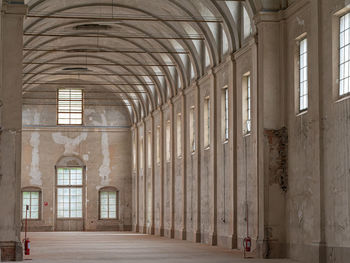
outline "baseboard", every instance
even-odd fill
[[[257,240],[256,243],[256,248],[257,256],[260,258],[267,258],[271,259],[276,258],[286,258],[287,254],[287,247],[285,243],[280,242],[273,240]],[[238,238],[238,242],[243,242],[243,240]],[[240,247],[239,243],[237,247]]]
[[[164,236],[171,239],[174,238],[174,229],[164,229]]]
[[[234,235],[225,236],[221,235],[218,235],[217,238],[217,245],[220,247],[222,247],[230,249],[236,249],[237,247],[237,237]]]
[[[160,236],[164,236],[164,228],[161,227],[159,228],[156,227],[155,230],[155,235]]]
[[[22,261],[23,259],[23,250],[22,243],[20,242],[16,242],[8,241],[10,242],[2,241],[0,243],[0,261],[4,262],[5,261]]]
[[[182,240],[186,240],[186,232],[183,228],[182,230],[175,230],[175,239]]]

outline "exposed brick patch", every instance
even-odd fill
[[[278,183],[283,191],[286,192],[288,188],[288,132],[286,126],[278,130],[271,130],[265,129],[264,133],[266,142],[268,146],[268,160],[269,180],[269,184],[273,184]]]

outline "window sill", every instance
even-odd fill
[[[58,218],[55,220],[71,220],[75,221],[84,220],[84,218],[82,217],[80,218]]]
[[[247,137],[251,136],[251,132],[247,132],[249,133],[245,133],[244,132],[243,137]]]
[[[339,103],[344,101],[350,99],[350,93],[347,93],[339,97],[338,98],[335,102],[335,103]]]
[[[297,117],[307,114],[308,110],[307,109],[305,110],[301,111],[295,116]]]

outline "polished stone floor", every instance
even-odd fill
[[[191,263],[195,262],[208,263],[239,263],[243,262],[256,263],[291,263],[296,261],[286,260],[243,259],[239,252],[205,245],[153,236],[138,234],[127,232],[47,232],[45,233],[29,233],[31,244],[31,256],[25,256],[25,259],[32,259],[28,262],[39,263],[44,263],[63,262],[61,263],[96,262],[135,263],[137,262],[148,263]]]

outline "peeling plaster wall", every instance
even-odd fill
[[[86,200],[83,204],[85,216],[84,225],[84,230],[131,230],[131,211],[132,207],[131,192],[131,133],[129,127],[128,113],[121,109],[97,107],[85,109],[84,113],[85,125],[80,127],[73,127],[55,126],[55,108],[38,106],[24,106],[23,113],[22,158],[22,187],[39,187],[42,192],[42,205],[40,209],[41,219],[29,223],[29,228],[34,231],[50,231],[55,230],[55,165],[62,156],[76,156],[85,162],[86,168]],[[99,220],[98,216],[99,212],[99,189],[108,186],[116,187],[119,191],[119,220]],[[48,202],[48,206],[43,206],[44,202]]]

